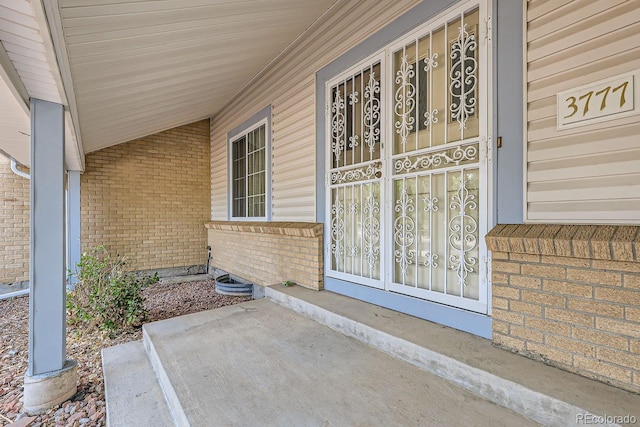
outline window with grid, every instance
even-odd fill
[[[231,141],[231,176],[232,180],[231,203],[231,216],[235,219],[266,219],[266,210],[267,188],[266,182],[267,174],[266,154],[267,150],[266,135],[267,124],[263,122],[242,133],[235,136]]]

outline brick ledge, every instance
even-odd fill
[[[493,228],[486,236],[487,248],[492,251],[529,254],[604,260],[640,262],[640,226],[592,225],[523,224],[501,224]]]
[[[323,223],[293,222],[258,222],[236,221],[212,221],[205,224],[206,229],[210,229],[223,231],[246,232],[251,233],[284,235],[289,236],[314,238],[322,235],[323,231]]]

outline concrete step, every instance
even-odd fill
[[[563,426],[589,423],[603,419],[591,416],[627,416],[640,421],[640,396],[602,383],[585,378],[495,347],[488,340],[357,300],[328,292],[317,292],[298,287],[275,286],[265,288],[265,297],[318,322],[445,379],[473,393],[538,423],[550,426]],[[607,425],[616,425],[606,417]]]
[[[107,426],[112,427],[152,426],[171,426],[173,422],[162,391],[141,340],[102,349],[102,358],[106,403],[107,401]]]
[[[534,423],[427,372],[266,299],[262,299],[144,325],[144,342],[174,418],[175,425],[209,426],[397,426],[454,425],[487,426],[528,426]]]
[[[494,347],[487,340],[337,294],[278,285],[264,289],[265,299],[147,324],[143,328],[143,341],[102,350],[109,425],[184,425],[199,426],[222,425],[502,425],[533,425],[561,426],[592,423],[600,419],[593,416],[633,416],[640,421],[640,396],[584,378]]]

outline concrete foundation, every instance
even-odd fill
[[[24,398],[23,411],[29,414],[36,414],[44,411],[55,405],[63,402],[72,397],[77,392],[77,363],[72,360],[67,360],[61,370],[33,376],[25,375],[24,386]]]

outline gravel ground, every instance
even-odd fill
[[[103,380],[100,349],[127,342],[142,339],[142,333],[140,329],[111,338],[105,337],[99,332],[89,332],[79,327],[68,326],[67,331],[67,356],[78,363],[78,392],[69,400],[48,410],[33,421],[30,427],[59,426],[105,426],[106,422]],[[28,328],[28,295],[0,301],[0,426],[6,425],[21,417],[24,374],[27,368]],[[247,301],[249,297],[222,296],[215,293],[213,279],[175,284],[155,284],[143,291],[145,306],[149,312],[148,322],[160,320]]]

